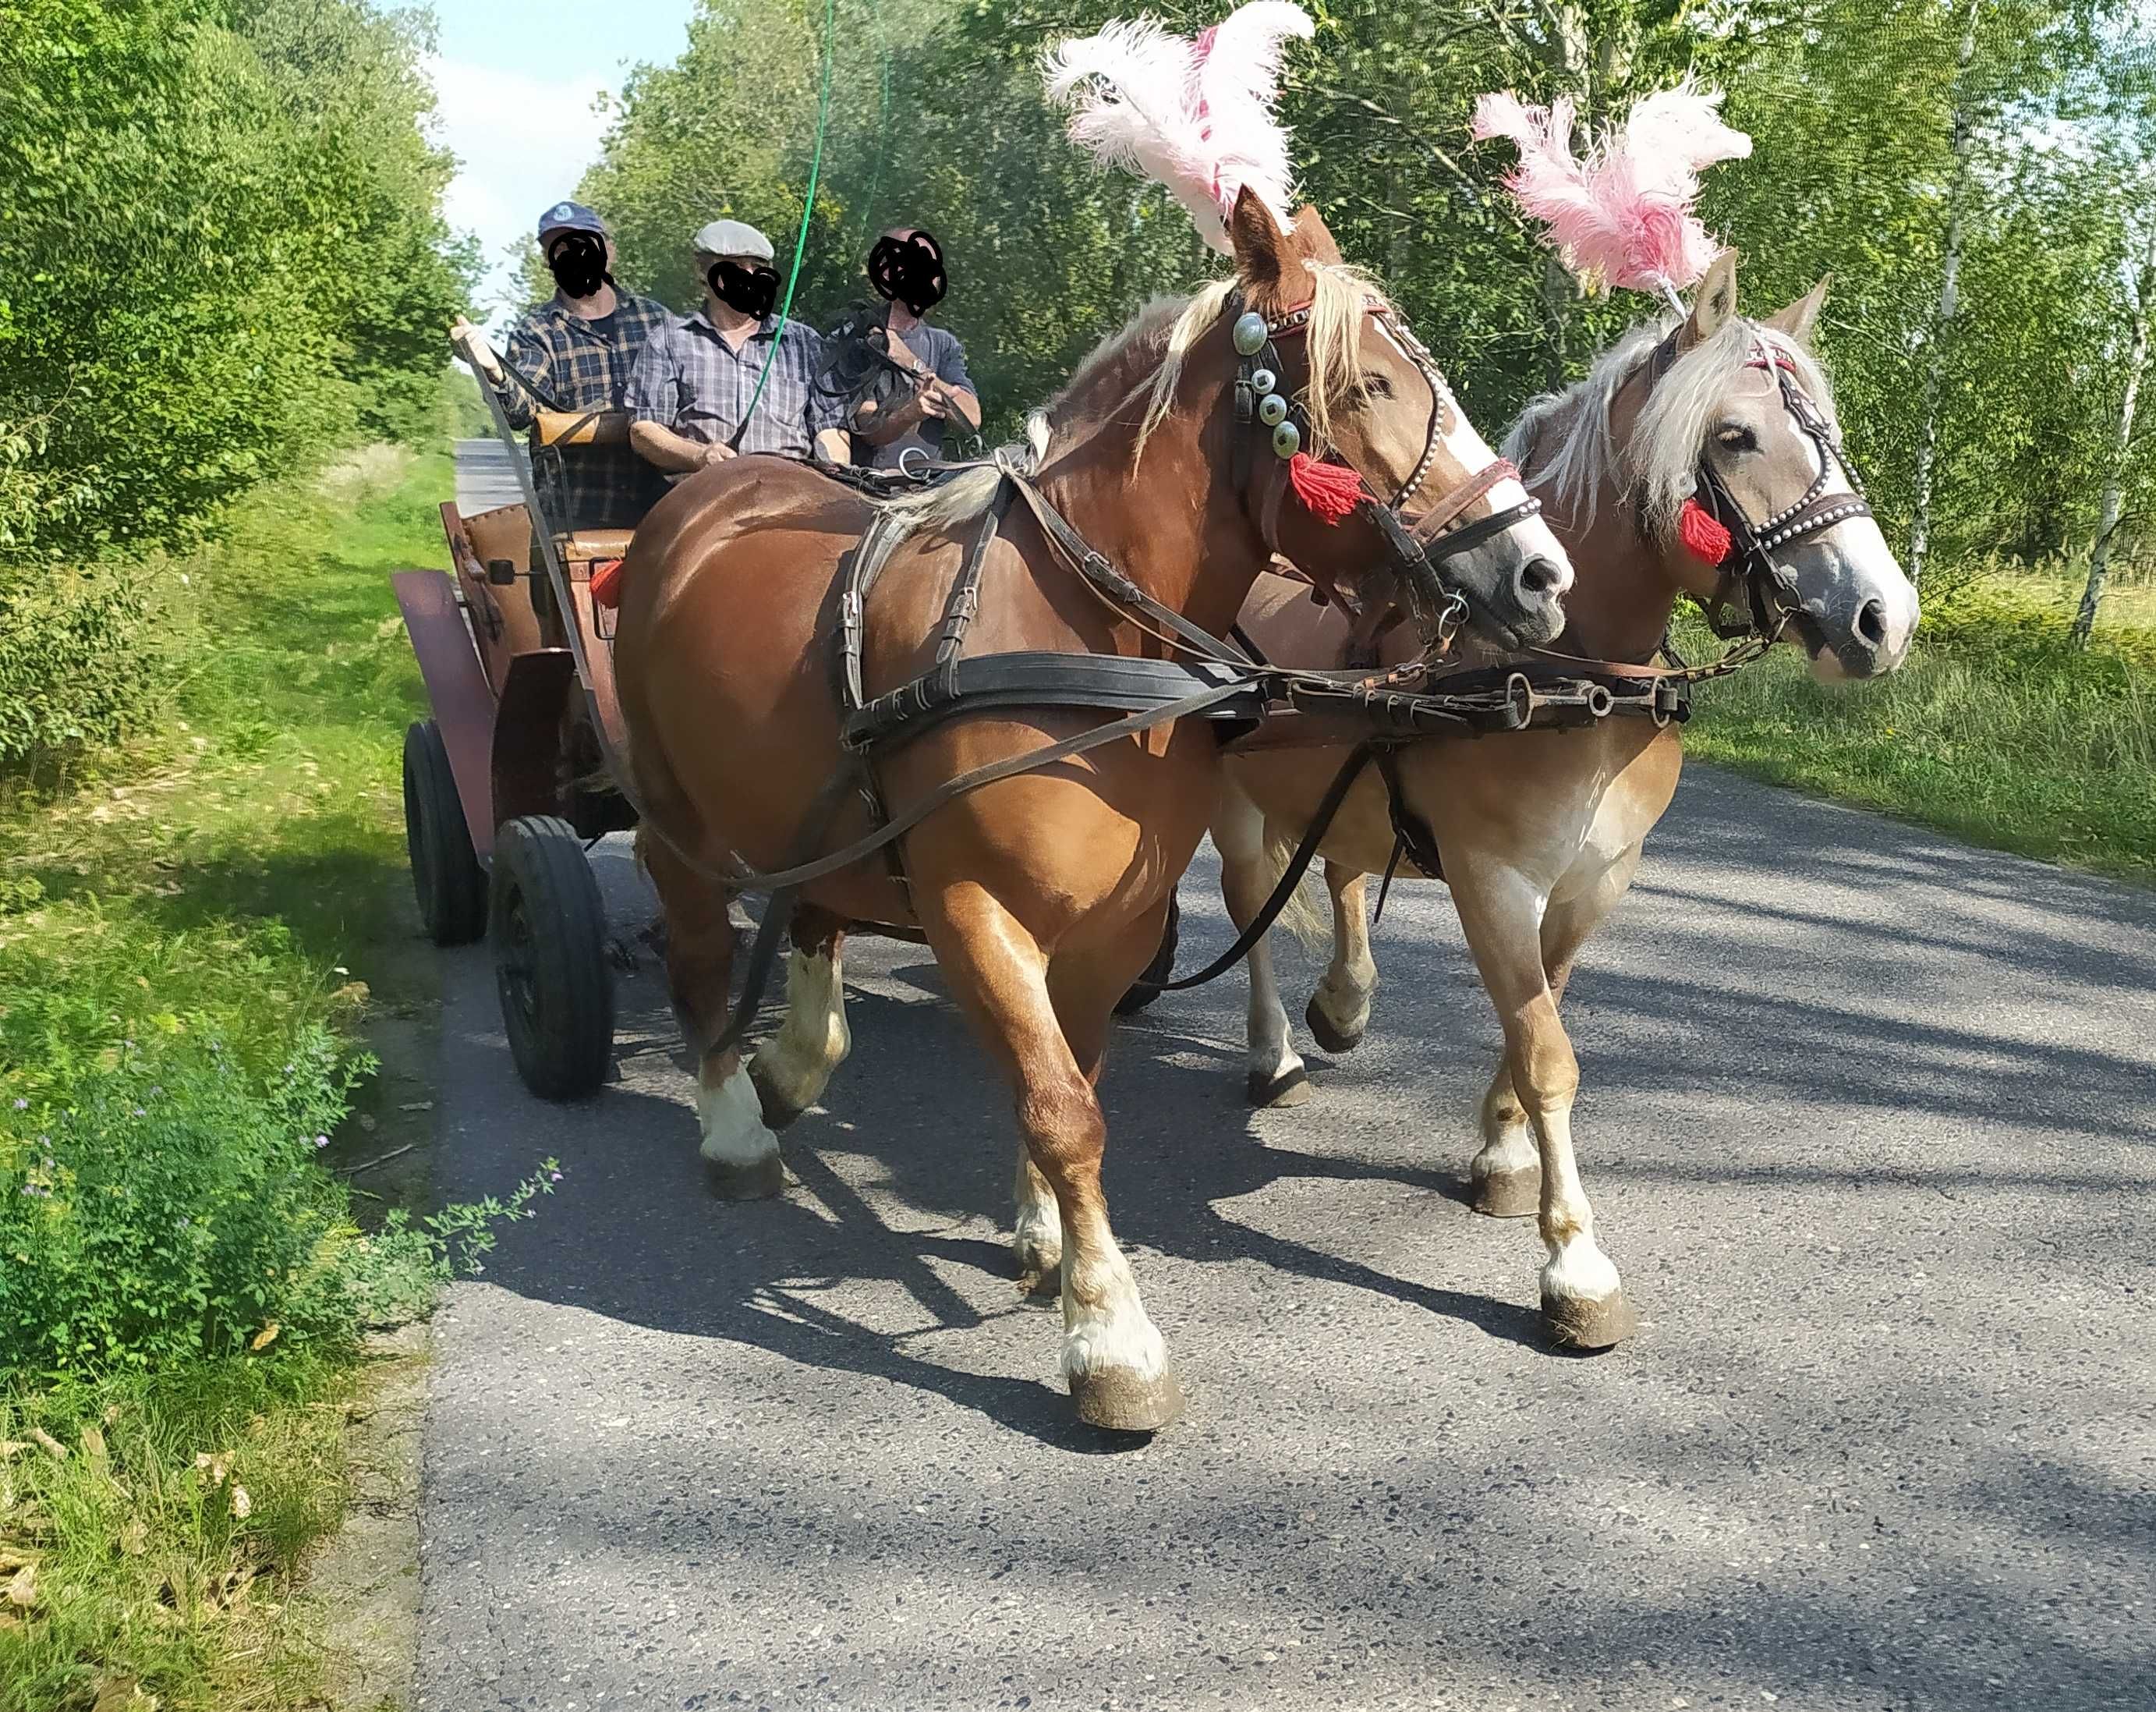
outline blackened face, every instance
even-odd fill
[[[547,261],[562,293],[572,300],[584,300],[596,294],[608,279],[606,244],[603,239],[587,232],[568,232],[556,236],[547,247]]]
[[[752,258],[719,258],[711,262],[706,271],[706,279],[716,300],[737,311],[759,319],[770,314],[776,303],[780,278],[769,263]]]
[[[940,245],[932,234],[918,229],[906,233],[886,234],[871,250],[866,266],[872,285],[886,300],[903,303],[916,316],[925,314],[945,296],[948,285]]]

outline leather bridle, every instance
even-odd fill
[[[1712,598],[1702,604],[1706,621],[1717,636],[1726,640],[1752,635],[1775,638],[1789,622],[1807,623],[1794,575],[1776,556],[1778,551],[1855,517],[1873,515],[1856,470],[1849,463],[1825,415],[1799,383],[1794,366],[1786,355],[1760,339],[1749,366],[1774,374],[1784,409],[1819,453],[1820,472],[1798,501],[1763,520],[1754,522],[1732,494],[1702,448],[1695,480],[1697,503],[1731,535],[1731,550]],[[1658,383],[1676,359],[1679,328],[1660,342],[1650,361],[1650,384]],[[1826,491],[1837,470],[1849,486],[1846,493]],[[1747,609],[1740,617],[1731,610],[1741,588]]]
[[[1458,406],[1449,384],[1430,352],[1385,304],[1373,297],[1364,306],[1430,388],[1432,404],[1424,448],[1414,466],[1389,498],[1382,501],[1363,472],[1356,513],[1371,522],[1384,546],[1391,569],[1420,617],[1435,595],[1437,607],[1425,628],[1433,640],[1447,640],[1471,611],[1467,595],[1448,574],[1449,563],[1539,513],[1541,502],[1531,495],[1475,520],[1461,522],[1466,512],[1505,480],[1520,481],[1519,471],[1502,458],[1471,474],[1410,520],[1406,511],[1426,484]],[[1270,430],[1277,469],[1270,474],[1255,521],[1268,552],[1281,557],[1277,520],[1291,483],[1289,463],[1296,453],[1318,445],[1303,406],[1281,391],[1276,341],[1306,333],[1313,306],[1306,302],[1268,319],[1250,310],[1235,316],[1230,327],[1238,360],[1234,474],[1239,488],[1249,494],[1254,426]],[[1323,455],[1352,470],[1346,459],[1328,447]]]

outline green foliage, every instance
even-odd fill
[[[40,563],[0,561],[0,774],[41,775],[85,748],[113,743],[151,707],[163,676],[162,648],[149,619],[148,604],[138,578],[110,564],[67,569]]]
[[[2156,799],[2148,784],[2156,774],[2156,627],[2109,626],[2087,652],[2072,646],[2068,632],[2077,578],[2047,585],[2023,574],[1960,574],[1931,589],[1912,658],[1891,677],[1862,686],[1816,683],[1797,650],[1784,649],[1736,676],[1703,686],[1686,738],[1686,753],[1762,777],[1920,820],[1973,841],[2145,881],[2156,880]],[[1691,658],[1711,657],[1715,644],[1701,628],[1679,639]]]
[[[9,1262],[0,1281],[0,1367],[34,1371],[160,1365],[198,1355],[234,1355],[273,1322],[300,1343],[348,1337],[354,1320],[338,1262],[346,1224],[341,1195],[312,1157],[341,1117],[361,1062],[340,1062],[333,1043],[318,1029],[300,1038],[280,1073],[264,1077],[229,1062],[214,1041],[167,1051],[136,1046],[113,1069],[74,1078],[59,1108],[44,1103],[0,1113],[0,1251]]]
[[[0,1393],[0,1441],[13,1452],[0,1463],[0,1550],[31,1566],[30,1596],[0,1628],[0,1712],[92,1712],[96,1706],[161,1704],[168,1712],[234,1712],[234,1708],[325,1704],[308,1694],[320,1674],[321,1644],[286,1614],[306,1551],[341,1520],[347,1494],[346,1408],[359,1377],[341,1363],[284,1352],[278,1360],[250,1359],[64,1381],[49,1389]],[[271,1681],[294,1691],[271,1699],[259,1691]],[[151,1699],[129,1699],[131,1682]]]
[[[0,553],[90,555],[111,546],[176,539],[196,527],[231,496],[358,431],[417,428],[440,366],[439,328],[465,296],[470,259],[450,243],[437,209],[449,163],[417,128],[432,99],[416,63],[427,39],[406,14],[379,15],[361,0],[8,0],[0,31],[0,217],[10,262],[0,304]]]
[[[1851,441],[1890,531],[1907,527],[1955,167],[1957,127],[1970,136],[1958,319],[1943,354],[1934,557],[2086,548],[2122,388],[2133,282],[2122,262],[2149,215],[2156,43],[2123,0],[1982,0],[1971,65],[1957,69],[1969,0],[1541,0],[1528,7],[1327,0],[1313,43],[1290,50],[1282,101],[1302,183],[1350,258],[1375,268],[1409,311],[1491,439],[1533,393],[1569,379],[1626,323],[1653,311],[1637,296],[1584,301],[1497,190],[1512,151],[1466,139],[1475,97],[1491,88],[1574,99],[1591,126],[1688,72],[1728,91],[1728,116],[1755,137],[1754,157],[1709,174],[1709,223],[1743,251],[1746,301],[1763,314],[1833,275],[1824,334]],[[1040,95],[1034,57],[1043,43],[1132,13],[1126,0],[842,0],[834,128],[801,292],[820,321],[862,293],[858,265],[874,231],[893,224],[928,224],[949,249],[954,290],[941,316],[966,342],[993,433],[1050,393],[1079,356],[1156,291],[1186,289],[1216,267],[1163,192],[1085,166]],[[811,139],[819,4],[811,0],[702,0],[681,59],[634,75],[586,196],[618,222],[629,275],[688,303],[687,234],[720,213],[752,219],[782,240],[798,220]],[[2129,463],[2126,547],[2138,549],[2156,492],[2156,426],[2138,435]],[[1214,0],[1176,0],[1145,8],[1186,30],[1217,19]]]

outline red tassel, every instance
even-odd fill
[[[1320,461],[1306,452],[1298,451],[1289,460],[1289,478],[1297,498],[1308,511],[1327,524],[1337,525],[1357,509],[1366,494],[1361,477],[1351,469]]]
[[[1710,566],[1719,566],[1728,558],[1733,542],[1730,531],[1692,499],[1686,498],[1681,509],[1678,533],[1682,545],[1695,557]]]
[[[620,580],[624,560],[608,559],[596,563],[592,569],[589,585],[593,599],[597,605],[611,609],[618,606],[620,596]]]

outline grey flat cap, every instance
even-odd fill
[[[713,256],[747,256],[768,261],[774,258],[773,246],[763,234],[743,222],[724,218],[707,224],[696,233],[692,242],[696,253]]]

